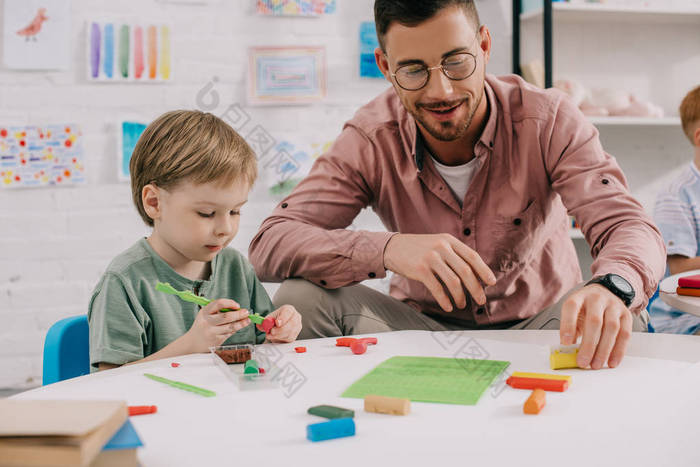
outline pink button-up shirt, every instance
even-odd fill
[[[276,281],[299,276],[327,288],[337,288],[386,275],[382,254],[390,237],[396,233],[426,234],[449,233],[477,252],[495,273],[498,283],[485,289],[487,301],[481,308],[471,299],[465,308],[445,313],[422,283],[393,275],[389,294],[428,314],[473,328],[526,319],[550,305],[582,280],[575,250],[569,235],[568,211],[578,221],[594,255],[593,275],[616,273],[628,280],[637,294],[630,308],[637,313],[645,306],[665,268],[665,247],[657,228],[629,192],[624,175],[615,160],[602,149],[596,129],[563,93],[532,87],[517,76],[486,76],[485,91],[489,106],[488,121],[473,151],[479,165],[461,205],[435,168],[424,148],[414,119],[407,112],[392,88],[358,110],[327,153],[318,158],[309,174],[266,220],[250,245],[249,257],[262,281]],[[372,232],[347,229],[361,209],[369,206],[375,211],[389,232]]]

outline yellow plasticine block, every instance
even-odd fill
[[[410,400],[376,395],[366,395],[364,399],[364,408],[366,412],[371,412],[395,415],[407,415],[410,411]]]
[[[539,373],[523,372],[515,372],[511,375],[512,377],[529,378],[543,379],[560,380],[565,380],[571,383],[571,376],[567,375],[560,375]]]
[[[578,368],[577,361],[578,348],[571,352],[563,352],[559,350],[554,350],[550,355],[550,366],[552,370],[574,368]]]

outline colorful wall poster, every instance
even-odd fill
[[[325,47],[254,47],[249,50],[249,100],[251,105],[300,104],[318,101],[324,98],[326,94],[326,74]]]
[[[163,82],[172,80],[172,47],[171,26],[164,24],[134,24],[119,22],[106,22],[90,21],[87,26],[87,73],[89,81],[116,82]]]
[[[0,185],[4,188],[27,187],[38,187],[56,185],[73,185],[86,183],[84,160],[82,149],[82,133],[77,125],[67,124],[63,125],[0,127]]]
[[[291,193],[294,187],[308,175],[313,165],[318,157],[329,150],[332,145],[333,141],[327,141],[310,143],[294,143],[288,140],[284,140],[279,143],[261,159],[259,164],[265,174],[265,182],[271,195],[278,197],[284,197]]]
[[[130,181],[130,176],[129,165],[132,153],[141,135],[148,125],[142,122],[132,121],[123,121],[119,123],[118,138],[118,148],[119,164],[118,177],[120,181]]]
[[[272,16],[291,16],[314,17],[335,13],[336,9],[336,0],[256,0],[256,10],[258,14]]]
[[[384,78],[376,63],[374,53],[375,49],[379,46],[376,32],[375,23],[367,21],[360,24],[359,37],[360,44],[359,48],[360,52],[360,77],[375,78]]]
[[[70,0],[5,0],[2,8],[3,26],[3,61],[5,66],[11,69],[34,70],[64,70],[69,68],[70,60]]]

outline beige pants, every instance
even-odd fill
[[[442,331],[466,329],[458,325],[437,320],[417,311],[408,305],[390,296],[362,285],[355,285],[332,290],[325,289],[303,279],[290,279],[283,282],[273,299],[276,307],[286,304],[292,304],[302,316],[302,330],[298,338],[305,339],[360,334],[367,334],[403,330],[419,330]],[[561,308],[567,294],[556,303],[530,318],[513,324],[505,325],[506,329],[559,329]],[[640,315],[634,317],[633,331],[647,332],[648,314],[644,309]],[[581,284],[573,290],[580,288],[585,284]]]

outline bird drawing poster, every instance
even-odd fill
[[[8,69],[25,70],[65,70],[69,68],[70,62],[70,0],[5,0],[2,7],[3,35],[3,63]]]

